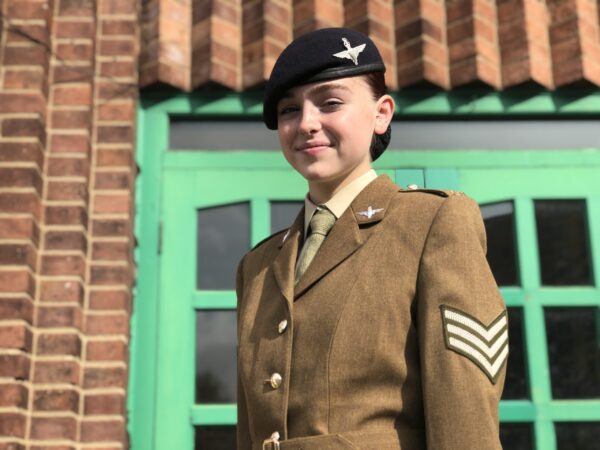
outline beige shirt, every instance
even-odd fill
[[[317,210],[324,207],[330,210],[338,220],[359,193],[370,183],[377,178],[376,172],[372,169],[360,176],[339,191],[328,201],[321,205],[317,205],[311,201],[308,194],[305,198],[304,233],[304,238],[306,239],[308,229],[310,221]]]

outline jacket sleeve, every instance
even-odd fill
[[[237,450],[250,450],[252,445],[249,430],[248,413],[243,385],[240,377],[239,364],[239,354],[238,357],[237,386],[237,419],[236,434]],[[239,264],[237,272],[236,281],[237,311],[238,337],[238,354],[240,346],[239,337],[240,316],[241,304],[243,294],[243,263],[244,259],[243,257]]]
[[[427,448],[439,450],[500,450],[498,408],[504,382],[508,349],[508,338],[506,309],[486,259],[486,236],[478,205],[464,194],[456,193],[444,200],[432,222],[425,244],[420,264],[417,299],[418,328]]]

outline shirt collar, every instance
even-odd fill
[[[313,215],[319,208],[326,208],[332,212],[338,220],[344,212],[360,192],[370,183],[377,178],[376,172],[372,169],[360,176],[344,187],[338,192],[328,201],[323,204],[319,205],[312,202],[307,194],[305,198],[304,231],[304,237],[306,238],[308,228]]]

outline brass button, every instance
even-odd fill
[[[282,376],[278,373],[273,373],[270,378],[269,380],[270,384],[273,389],[278,389],[281,385],[283,380]]]
[[[418,189],[418,186],[415,184],[411,184],[407,186],[409,188],[407,189],[414,190]]]
[[[283,334],[287,328],[288,324],[288,321],[284,319],[278,324],[278,330],[279,334]]]

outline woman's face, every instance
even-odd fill
[[[374,132],[383,133],[389,121],[382,125],[380,105],[382,99],[374,100],[371,89],[363,77],[359,76],[314,83],[293,88],[279,101],[277,110],[279,140],[285,157],[292,167],[310,182],[320,182],[341,184],[358,176],[371,168],[370,147]]]

